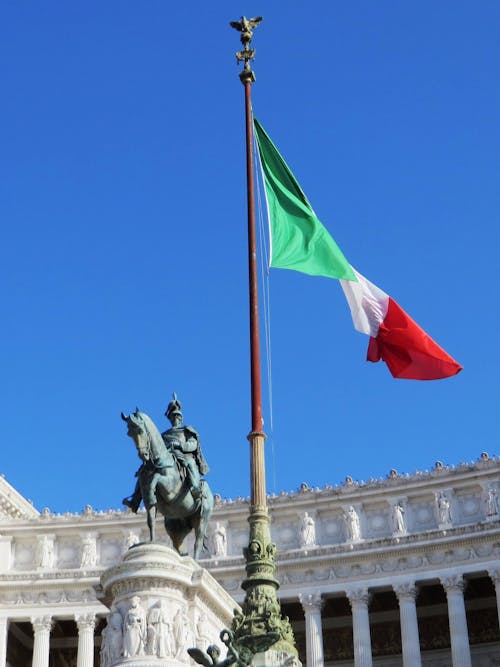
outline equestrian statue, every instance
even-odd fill
[[[128,423],[128,434],[134,441],[142,464],[136,473],[137,483],[133,494],[122,502],[136,513],[142,500],[146,510],[151,543],[155,540],[155,519],[158,510],[164,517],[165,528],[177,552],[183,556],[183,540],[191,530],[195,530],[194,559],[199,558],[205,545],[208,523],[213,509],[214,501],[212,493],[207,483],[202,476],[208,473],[209,469],[201,450],[199,435],[193,427],[184,425],[180,402],[175,393],[164,414],[171,423],[171,428],[161,434],[149,416],[136,408],[135,412],[127,416],[122,413],[122,419]]]

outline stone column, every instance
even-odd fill
[[[49,667],[50,632],[52,625],[52,620],[50,616],[44,616],[42,617],[31,618],[31,622],[34,630],[34,641],[32,667]]]
[[[500,570],[489,570],[488,573],[494,584],[495,588],[497,603],[497,610],[499,622],[499,628],[500,626]]]
[[[421,659],[419,633],[416,608],[416,602],[417,590],[414,583],[401,583],[392,586],[399,600],[402,645],[403,667],[421,667]]]
[[[323,667],[324,663],[322,626],[321,611],[323,603],[320,593],[304,594],[299,596],[300,601],[304,610],[305,618],[306,644],[306,661],[307,667]]]
[[[94,661],[94,638],[95,616],[92,612],[91,614],[84,614],[75,616],[75,620],[78,628],[78,644],[77,667],[93,667]]]
[[[372,652],[368,609],[369,597],[367,588],[359,588],[357,589],[351,589],[346,592],[351,606],[353,619],[354,667],[372,667]]]
[[[0,619],[0,667],[6,667],[7,644],[8,632],[8,618],[4,617]]]
[[[441,582],[447,594],[452,660],[453,667],[471,667],[471,660],[468,631],[463,593],[465,585],[462,575],[458,575],[446,578],[442,578]]]

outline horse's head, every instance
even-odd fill
[[[127,435],[132,438],[137,448],[139,456],[143,461],[148,461],[151,455],[150,446],[150,441],[147,421],[145,420],[146,415],[136,408],[136,411],[127,416],[122,411],[121,415],[122,419],[127,423]]]
[[[128,429],[127,434],[133,439],[137,449],[139,457],[145,462],[150,460],[156,465],[161,461],[167,464],[165,457],[173,455],[167,451],[161,435],[151,418],[136,407],[136,411],[127,416],[121,412],[122,419],[127,423]]]

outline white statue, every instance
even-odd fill
[[[351,505],[347,511],[344,515],[346,526],[347,537],[349,541],[359,541],[361,538],[360,520],[355,508]]]
[[[125,550],[127,550],[139,542],[139,538],[136,533],[132,532],[134,531],[129,531],[125,539]]]
[[[168,621],[164,601],[159,601],[150,608],[147,618],[146,645],[146,653],[149,655],[164,658],[172,655],[171,642],[171,628]]]
[[[82,544],[81,560],[80,567],[84,568],[95,567],[97,560],[97,547],[95,538],[90,536],[86,536],[83,541]]]
[[[188,617],[184,608],[180,608],[176,614],[174,621],[174,625],[173,632],[176,646],[175,657],[180,659],[184,654],[184,653],[191,644],[190,639],[191,634],[190,629],[190,622]]]
[[[499,512],[498,497],[497,489],[492,486],[488,490],[486,501],[486,513],[488,517],[497,516]]]
[[[147,655],[160,657],[159,652],[159,642],[161,635],[160,619],[161,615],[161,610],[158,604],[151,607],[147,616],[146,645],[146,651]]]
[[[101,667],[110,667],[114,661],[118,659],[121,655],[123,646],[122,618],[119,612],[115,610],[111,612],[106,626],[102,632],[102,642],[100,654],[100,663]]]
[[[405,509],[399,502],[393,506],[392,513],[393,530],[397,533],[406,533],[405,519],[404,517]]]
[[[440,493],[436,495],[436,499],[438,519],[439,524],[451,524],[452,520],[451,511],[451,507],[450,502],[446,496],[444,492],[440,492]]]
[[[131,600],[131,606],[125,615],[123,627],[123,657],[133,657],[144,654],[144,645],[146,637],[146,615],[144,609],[142,608],[139,596],[134,596]]]
[[[213,544],[214,556],[219,557],[223,557],[227,555],[227,541],[226,530],[224,526],[217,521],[216,526],[213,535]]]
[[[42,568],[49,568],[53,567],[54,561],[54,552],[53,543],[51,539],[46,536],[44,536],[38,539],[36,554],[36,563],[37,567]]]
[[[312,546],[316,544],[316,537],[315,522],[313,518],[306,511],[303,516],[301,525],[300,534],[300,542],[302,547]]]
[[[211,642],[211,638],[209,629],[207,626],[206,617],[204,613],[200,613],[197,620],[196,629],[197,645],[204,651]]]

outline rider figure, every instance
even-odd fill
[[[173,426],[161,435],[167,448],[171,450],[174,456],[186,473],[187,478],[193,498],[198,499],[201,494],[201,475],[208,474],[209,468],[201,450],[198,433],[190,426],[182,425],[181,405],[174,392],[173,399],[169,404],[165,413]],[[132,509],[133,512],[137,512],[142,499],[142,495],[139,481],[137,481],[133,495],[122,500],[123,504]],[[152,476],[149,491],[151,495],[150,504],[155,504],[155,493],[156,483],[162,473],[158,471]],[[138,476],[144,465],[144,463],[135,475]]]
[[[198,498],[201,494],[201,476],[207,474],[209,470],[207,463],[202,453],[198,434],[194,428],[182,424],[183,420],[181,409],[181,405],[174,392],[173,399],[167,407],[165,415],[172,424],[171,428],[162,433],[162,437],[168,449],[171,449],[178,462],[185,470],[190,489],[194,498]]]

